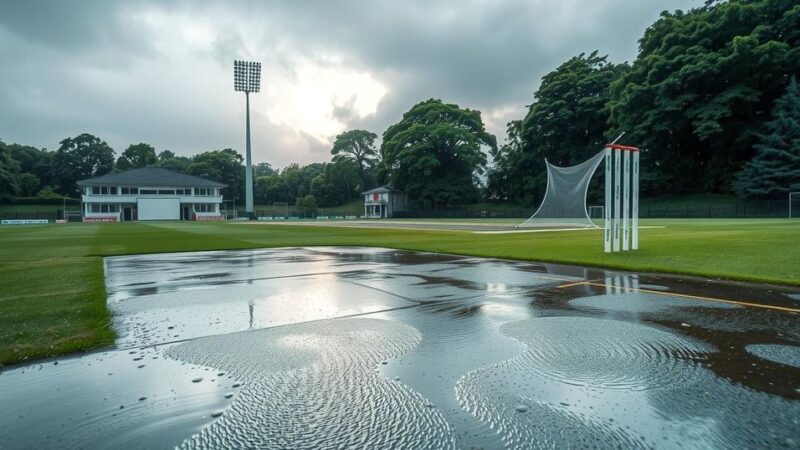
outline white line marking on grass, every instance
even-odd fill
[[[542,229],[520,229],[510,230],[488,231],[473,231],[474,234],[501,234],[524,233],[558,232],[563,231],[575,231],[598,230],[603,230],[600,228],[546,228]],[[666,228],[666,226],[640,226],[639,229],[659,229]]]

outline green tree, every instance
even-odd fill
[[[19,195],[23,197],[32,197],[36,195],[40,188],[41,183],[39,179],[34,175],[30,173],[21,173],[18,177]]]
[[[480,146],[487,146],[492,150],[496,149],[496,138],[486,131],[479,111],[459,108],[456,104],[445,104],[441,100],[431,99],[417,104],[404,114],[402,120],[385,130],[381,150],[382,161],[392,187],[405,191],[413,198],[430,204],[435,207],[447,207],[473,201],[478,197],[477,176],[485,172],[486,156]]]
[[[309,194],[302,197],[298,198],[295,204],[298,208],[303,208],[303,216],[309,216],[316,212],[317,206],[316,201],[313,195]]]
[[[254,173],[254,177],[260,177],[277,175],[278,173],[272,166],[269,162],[262,162],[257,164],[253,167]]]
[[[640,42],[638,56],[628,72],[612,85],[611,130],[627,130],[626,141],[635,143],[647,150],[642,155],[642,188],[644,192],[663,193],[687,191],[728,191],[742,164],[753,156],[753,146],[775,100],[784,92],[789,80],[788,74],[797,74],[800,69],[800,8],[795,0],[732,0],[725,2],[712,2],[688,12],[662,13],[661,18],[648,28]]]
[[[766,124],[767,132],[759,136],[759,143],[755,145],[756,155],[752,160],[745,164],[738,176],[736,186],[738,193],[748,196],[763,197],[783,197],[791,191],[800,191],[800,88],[793,76],[785,94],[776,101],[771,121]]]
[[[87,133],[71,138],[66,138],[60,142],[60,147],[55,153],[53,160],[53,178],[58,185],[61,193],[66,195],[78,193],[76,181],[107,174],[113,169],[114,161],[114,150],[99,138]]]
[[[180,173],[186,173],[189,166],[192,162],[192,159],[187,157],[174,155],[176,154],[169,150],[163,150],[158,155],[157,160],[158,158],[157,166]]]
[[[289,188],[284,179],[279,175],[274,175],[270,176],[263,176],[257,177],[254,181],[254,199],[257,204],[266,205],[270,205],[275,202],[285,202],[289,203],[291,199],[289,192]]]
[[[156,164],[160,161],[156,155],[155,148],[145,143],[140,143],[135,145],[130,145],[119,157],[116,162],[116,170],[127,170],[157,165]]]
[[[374,143],[377,138],[377,134],[364,130],[356,129],[347,131],[336,136],[331,152],[334,161],[345,159],[355,162],[357,166],[361,183],[360,189],[365,190],[369,188],[367,171],[373,167],[377,161],[378,153]]]
[[[225,197],[229,199],[244,199],[244,185],[245,169],[243,163],[243,157],[233,149],[227,148],[222,150],[204,152],[197,155],[193,158],[191,164],[187,167],[186,172],[191,175],[205,177],[228,185],[228,187],[222,191]]]
[[[311,181],[311,192],[314,196],[318,205],[323,207],[332,206],[339,206],[358,196],[360,189],[360,185],[361,181],[359,169],[356,162],[351,159],[334,159],[333,163],[325,164],[323,171]]]
[[[15,160],[11,158],[11,154],[5,143],[0,140],[0,202],[9,201],[19,193],[19,184],[17,173],[19,170],[19,165]]]
[[[546,185],[545,159],[551,163],[560,166],[567,166],[581,163],[601,150],[606,142],[605,135],[609,113],[606,105],[610,98],[610,85],[627,70],[627,66],[609,63],[606,56],[599,56],[596,51],[588,55],[581,54],[570,59],[551,72],[544,76],[524,119],[508,123],[508,142],[492,154],[494,163],[489,173],[487,189],[490,197],[507,200],[517,201],[530,206],[543,195]]]

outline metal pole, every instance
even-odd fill
[[[254,211],[253,198],[253,186],[251,148],[250,125],[249,102],[249,92],[246,91],[246,171],[246,175],[245,179],[246,185],[246,211],[249,216],[252,216]]]

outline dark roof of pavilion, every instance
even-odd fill
[[[78,186],[88,186],[107,185],[128,186],[137,187],[141,186],[148,187],[196,187],[223,188],[229,186],[225,184],[199,177],[174,172],[163,168],[155,167],[148,167],[128,170],[123,172],[112,173],[98,177],[78,181]]]

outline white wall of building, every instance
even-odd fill
[[[180,200],[177,198],[139,198],[137,202],[138,220],[176,220],[180,219],[181,209]]]

